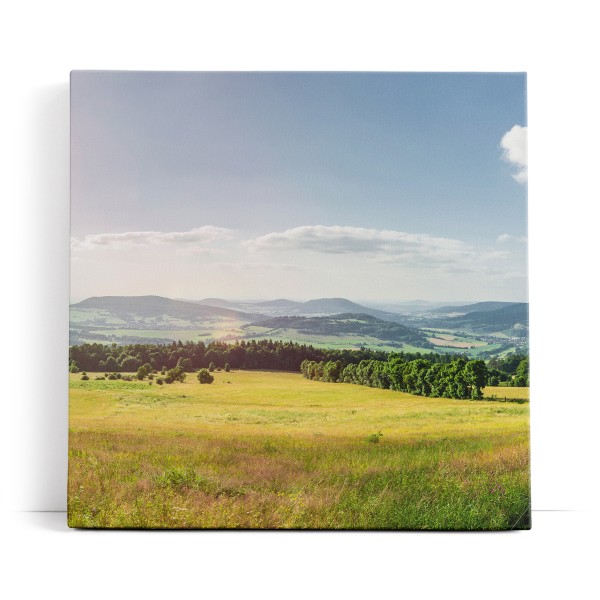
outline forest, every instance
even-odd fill
[[[146,364],[157,372],[180,367],[183,371],[192,372],[213,365],[218,368],[230,367],[236,369],[302,372],[305,377],[322,381],[356,383],[373,387],[394,389],[420,395],[458,398],[479,397],[485,385],[529,386],[529,361],[526,355],[510,354],[502,358],[495,358],[486,363],[480,360],[468,360],[468,356],[459,354],[386,352],[362,348],[357,350],[316,348],[311,345],[269,340],[252,340],[229,344],[221,342],[194,342],[163,344],[106,345],[97,343],[72,346],[69,351],[69,371],[74,372],[84,371],[97,372],[134,372]]]

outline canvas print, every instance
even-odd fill
[[[154,72],[76,71],[71,74],[71,257],[68,524],[77,528],[389,530],[505,530],[530,528],[526,74],[518,73]]]

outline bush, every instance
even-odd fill
[[[213,382],[215,377],[210,374],[209,370],[204,368],[205,369],[200,369],[197,375],[198,380],[200,384],[209,384]]]
[[[224,367],[225,372],[230,372],[230,368],[231,370],[229,363],[226,363]]]
[[[379,443],[380,439],[384,435],[380,432],[376,433],[374,433],[367,436],[367,441],[371,443]]]
[[[214,362],[210,362],[208,369],[209,372],[214,372],[214,371],[216,367]]]
[[[112,373],[108,375],[107,379],[110,380],[117,380],[118,378],[116,374],[117,373]]]
[[[69,367],[69,372],[72,373],[78,373],[79,371],[79,369],[75,363],[72,363]]]
[[[164,382],[162,378],[158,378],[157,377],[156,382],[158,385],[163,385]]]
[[[183,383],[185,381],[186,375],[182,367],[178,366],[174,368],[167,371],[164,381],[168,384],[178,381]]]
[[[81,380],[89,380],[89,378],[86,372],[84,371],[82,374]]]

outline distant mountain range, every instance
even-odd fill
[[[196,302],[199,304],[271,316],[323,316],[344,313],[357,313],[366,314],[384,320],[396,322],[404,322],[402,315],[392,312],[384,311],[361,305],[344,298],[323,298],[300,302],[282,299],[258,302],[234,302],[216,298],[206,298]]]
[[[432,308],[431,304],[422,303],[422,311],[402,315],[361,305],[344,298],[323,298],[300,302],[283,299],[255,302],[237,302],[216,298],[207,298],[198,301],[178,300],[154,295],[144,296],[111,296],[93,297],[71,305],[70,328],[71,344],[95,341],[110,343],[167,342],[180,339],[209,341],[215,339],[232,340],[264,336],[281,329],[280,335],[292,339],[300,332],[305,341],[309,338],[316,343],[328,344],[331,337],[354,339],[354,343],[363,343],[361,338],[369,338],[371,344],[378,345],[379,340],[395,347],[405,344],[425,348],[433,347],[427,337],[436,337],[433,332],[423,333],[420,329],[446,329],[452,332],[463,332],[471,336],[500,334],[500,337],[519,338],[516,344],[526,344],[529,324],[527,303],[499,302],[487,302]],[[504,343],[501,339],[488,343],[497,346]]]

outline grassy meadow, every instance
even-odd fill
[[[68,521],[71,527],[152,528],[315,528],[338,529],[520,529],[529,527],[529,404],[503,401],[476,401],[427,398],[361,386],[310,381],[295,373],[240,371],[216,373],[212,385],[200,385],[191,372],[186,382],[160,386],[146,381],[96,380],[82,381],[80,374],[70,374],[69,489]],[[484,388],[484,396],[526,401],[528,388]]]

